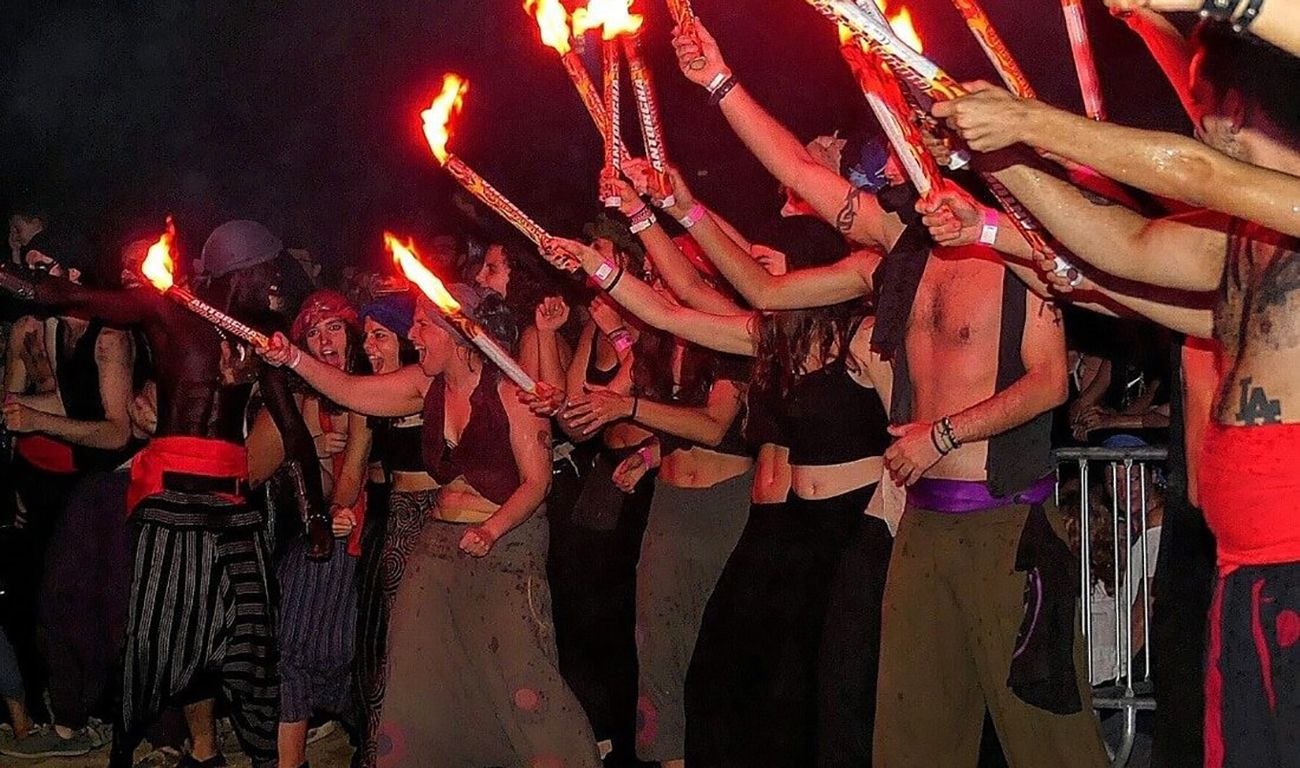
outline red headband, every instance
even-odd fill
[[[358,322],[358,313],[343,295],[335,291],[326,289],[318,291],[310,295],[304,302],[301,310],[293,323],[291,335],[295,343],[303,343],[308,331],[322,322],[333,319],[341,319],[349,325],[356,326]]]

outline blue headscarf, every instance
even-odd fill
[[[362,324],[367,319],[371,319],[401,337],[406,338],[412,325],[416,302],[413,296],[408,293],[398,293],[378,297],[361,309],[360,316]]]

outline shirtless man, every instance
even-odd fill
[[[1108,764],[1089,701],[1077,627],[1073,639],[1075,675],[1058,683],[1067,701],[1050,703],[1054,712],[1026,702],[1007,684],[1024,610],[1025,574],[1016,571],[1017,548],[1027,521],[1039,520],[1052,492],[1048,413],[1066,398],[1064,333],[1055,307],[1031,295],[986,249],[936,249],[927,262],[905,322],[902,348],[895,356],[895,443],[884,457],[892,475],[910,486],[886,586],[874,750],[876,763],[891,766],[973,766],[977,763],[984,710],[987,705],[1012,764],[1027,766],[1104,766]],[[772,277],[739,249],[713,249],[718,268],[760,310],[817,306],[874,294],[879,254],[897,246],[905,231],[904,220],[818,162],[735,81],[708,32],[696,23],[673,41],[684,74],[695,83],[710,88],[728,123],[769,170],[853,241],[879,250],[860,252],[833,266]],[[692,223],[692,235],[714,239],[716,226],[707,215]],[[1071,640],[1057,636],[1054,645],[1069,653]],[[688,65],[699,57],[707,63],[697,71]]]
[[[290,394],[284,373],[261,364],[246,348],[151,288],[96,290],[51,277],[2,272],[0,289],[58,311],[119,326],[141,325],[157,362],[158,424],[154,439],[135,459],[127,505],[138,528],[124,664],[123,704],[110,760],[112,768],[127,768],[141,733],[165,707],[215,677],[229,700],[237,737],[256,767],[275,764],[278,700],[268,552],[261,513],[246,504],[247,460],[244,444],[245,410],[256,380],[303,481],[300,501],[317,516],[324,516],[315,448]],[[270,330],[283,261],[280,241],[258,223],[234,220],[216,228],[203,248],[202,265],[208,283],[199,295],[244,322]],[[329,521],[323,518],[327,544]]]
[[[24,617],[12,623],[10,634],[24,667],[30,691],[45,689],[47,659],[53,681],[80,677],[57,666],[53,648],[38,654],[38,622],[41,585],[50,563],[60,551],[76,543],[56,536],[66,518],[65,508],[78,480],[88,473],[113,469],[130,455],[124,450],[131,435],[128,405],[131,399],[133,347],[129,333],[77,318],[26,315],[16,322],[8,344],[5,368],[5,402],[0,409],[5,429],[15,437],[12,479],[22,511],[18,528],[24,544],[12,554],[14,571],[24,577],[11,582],[15,611]],[[87,729],[87,713],[66,696],[52,696],[54,727],[17,742],[10,751],[19,757],[68,752],[99,745],[98,736]],[[76,260],[65,251],[38,247],[39,239],[31,239],[20,249],[25,266],[76,282],[81,279]]]
[[[1222,345],[1219,386],[1199,468],[1199,500],[1217,540],[1220,577],[1210,615],[1210,644],[1206,683],[1206,765],[1283,765],[1292,755],[1277,752],[1300,728],[1295,687],[1273,683],[1293,677],[1295,663],[1272,642],[1290,648],[1290,621],[1300,607],[1300,530],[1296,523],[1294,488],[1300,483],[1290,444],[1298,417],[1300,347],[1294,297],[1300,242],[1260,225],[1205,212],[1154,221],[1122,208],[1099,204],[1053,176],[1016,164],[997,174],[1055,236],[1085,261],[1113,276],[1163,288],[1217,292],[1212,334]],[[1200,137],[1211,146],[1242,161],[1293,176],[1300,176],[1300,126],[1290,85],[1300,78],[1300,62],[1279,50],[1244,39],[1217,25],[1202,25],[1194,36],[1197,50],[1192,62],[1193,90],[1201,107]],[[1126,129],[1107,125],[1075,126],[1037,103],[1021,101],[983,85],[979,93],[935,109],[957,129],[990,149],[1023,139],[1144,188],[1160,186],[1169,173],[1158,147],[1126,140]]]

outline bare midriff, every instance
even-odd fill
[[[677,488],[708,488],[744,474],[753,464],[753,460],[748,457],[721,453],[696,446],[688,450],[678,450],[661,459],[659,478],[666,483]]]
[[[479,524],[486,521],[496,512],[500,505],[495,504],[484,497],[465,481],[463,477],[458,477],[441,489],[433,513],[433,518],[445,522],[469,524]]]
[[[836,497],[878,482],[881,477],[883,462],[882,457],[867,457],[859,460],[833,465],[809,466],[791,466],[793,493],[801,499],[810,500],[818,500]]]
[[[751,497],[753,504],[777,504],[785,502],[792,488],[792,479],[788,448],[769,443],[761,446],[755,464],[755,474]]]

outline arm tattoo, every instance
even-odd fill
[[[1088,202],[1095,206],[1102,207],[1111,207],[1115,205],[1114,201],[1085,188],[1079,187],[1078,191]]]
[[[1050,313],[1054,325],[1060,327],[1063,319],[1062,313],[1058,306],[1052,302],[1044,301],[1040,306],[1039,315],[1041,318],[1044,313]]]
[[[844,205],[836,216],[835,225],[842,234],[848,235],[854,226],[861,204],[861,190],[855,187],[847,194]]]

